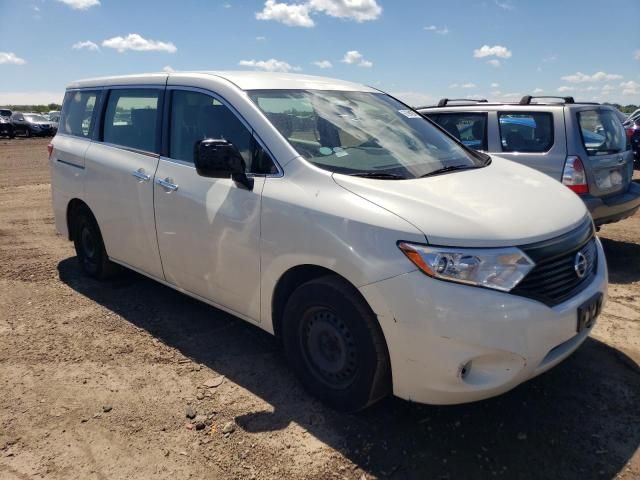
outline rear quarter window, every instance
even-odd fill
[[[68,91],[65,95],[63,103],[63,108],[60,119],[59,126],[59,132],[69,135],[88,138],[91,133],[94,121],[94,110],[96,105],[99,91]]]
[[[549,112],[498,112],[502,152],[518,152],[541,153],[548,151],[552,146],[554,142],[553,129],[553,115]]]

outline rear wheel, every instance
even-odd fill
[[[390,365],[385,340],[374,314],[355,288],[340,277],[331,275],[313,280],[298,287],[291,296],[285,308],[282,328],[284,348],[291,366],[306,389],[336,409],[344,411],[356,411],[364,408],[390,393],[391,381]]]
[[[77,256],[84,273],[91,277],[98,279],[106,279],[118,272],[119,267],[108,259],[101,234],[99,228],[95,219],[87,208],[78,208],[73,217],[73,240]]]

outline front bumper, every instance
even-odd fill
[[[640,207],[640,184],[631,181],[629,188],[624,192],[612,197],[602,198],[587,195],[581,196],[592,216],[597,226],[618,221],[633,215]]]
[[[575,351],[587,337],[591,328],[576,334],[578,306],[599,292],[606,298],[607,282],[607,269],[603,249],[598,239],[598,264],[596,277],[588,287],[570,300],[553,307],[549,307],[537,301],[497,291],[436,280],[416,271],[364,286],[359,289],[378,317],[387,342],[391,361],[394,395],[405,399],[430,404],[450,404],[470,402],[498,395],[551,368]],[[472,366],[463,378],[460,369],[470,361]]]

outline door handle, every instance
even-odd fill
[[[142,182],[147,182],[151,179],[150,175],[148,175],[144,173],[144,169],[141,168],[137,170],[133,172],[132,171],[132,176],[136,178]]]
[[[157,178],[156,183],[161,186],[168,192],[175,191],[178,189],[178,185],[174,184],[172,179],[168,177],[164,179],[158,179]]]

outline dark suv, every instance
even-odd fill
[[[12,111],[8,109],[0,109],[0,136],[7,136],[10,138],[14,138],[15,136],[14,128],[11,119]]]

